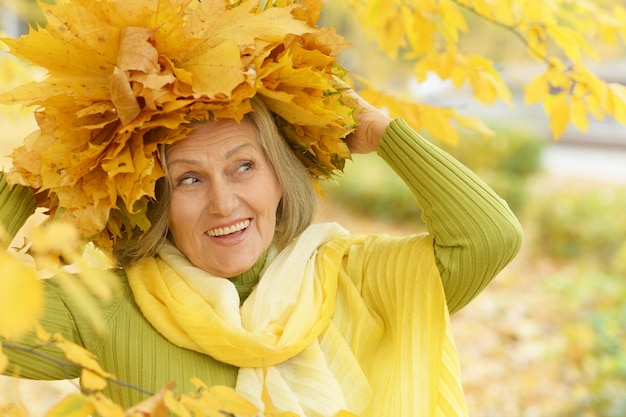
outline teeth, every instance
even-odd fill
[[[246,220],[229,227],[223,228],[217,228],[207,231],[207,234],[212,237],[216,237],[234,233],[242,230],[248,227],[250,223],[250,220]]]

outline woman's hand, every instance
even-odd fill
[[[347,137],[346,141],[352,154],[362,154],[376,151],[385,131],[392,119],[361,98],[356,92],[353,92],[354,97],[358,100],[359,105],[363,108],[360,112],[357,117],[358,124],[354,132]]]

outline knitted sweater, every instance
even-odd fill
[[[472,172],[438,148],[423,139],[401,120],[396,120],[388,127],[377,152],[407,184],[416,197],[432,241],[433,259],[439,272],[449,311],[454,314],[475,297],[517,253],[521,245],[521,227],[507,205]],[[70,299],[64,299],[54,279],[46,280],[46,309],[41,324],[50,332],[60,332],[69,340],[85,347],[96,355],[102,367],[120,379],[154,393],[171,381],[175,381],[180,393],[193,390],[188,380],[195,375],[208,385],[234,385],[237,373],[235,367],[217,361],[206,355],[173,345],[154,329],[143,316],[135,303],[124,272],[119,270],[123,291],[114,301],[100,306],[107,325],[107,335],[97,335],[82,316],[79,307]],[[355,240],[355,247],[346,253],[343,263],[346,274],[356,283],[355,288],[364,294],[361,314],[369,313],[370,319],[380,323],[381,334],[403,326],[410,326],[412,291],[426,290],[418,285],[397,285],[405,281],[421,279],[411,275],[410,264],[412,257],[423,255],[411,253],[412,248],[422,248],[423,236],[392,237],[374,236]],[[55,364],[24,353],[7,351],[8,356],[23,377],[38,379],[65,379],[79,376],[79,370],[60,368]],[[145,398],[145,394],[123,387],[111,386],[108,393],[113,399],[129,406]],[[243,298],[258,280],[263,265],[260,261],[253,269],[233,280]],[[18,204],[26,198],[17,186],[10,192],[2,187],[4,179],[0,177],[0,204]],[[21,207],[8,218],[0,218],[3,225],[11,222],[14,233],[16,219],[25,220],[31,211]],[[384,306],[384,312],[376,310],[382,307],[368,305],[367,291],[386,295],[389,299],[376,301]],[[368,340],[375,335],[361,335],[365,339],[351,341],[363,348],[381,341]],[[51,347],[45,353],[61,359],[63,353]],[[365,282],[367,274],[374,276],[375,282]]]

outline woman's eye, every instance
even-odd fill
[[[197,178],[193,177],[183,177],[179,182],[180,185],[190,185],[197,182],[198,181]]]
[[[253,164],[250,162],[246,162],[244,163],[243,163],[239,166],[238,171],[242,173],[250,171],[253,168]]]

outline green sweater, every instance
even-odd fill
[[[515,255],[520,250],[522,233],[519,223],[504,201],[474,174],[456,160],[422,138],[401,120],[394,120],[386,132],[377,152],[408,185],[416,197],[429,233],[434,236],[434,251],[450,313],[458,311],[477,295]],[[54,279],[45,281],[47,305],[41,323],[50,332],[60,332],[69,340],[85,347],[96,355],[103,368],[112,373],[119,379],[152,392],[156,392],[170,381],[175,381],[179,392],[188,392],[193,389],[188,382],[191,377],[198,377],[208,385],[225,385],[234,386],[237,373],[236,367],[218,362],[208,356],[173,345],[155,330],[141,314],[134,300],[123,271],[119,271],[123,290],[122,294],[112,302],[101,306],[108,333],[104,336],[97,335],[81,315],[80,308],[69,299],[64,299]],[[13,364],[18,366],[23,377],[35,379],[67,379],[79,376],[78,369],[63,369],[55,364],[26,353],[5,350]],[[13,225],[11,231],[15,232],[17,223],[22,224],[33,211],[22,202],[29,197],[18,186],[10,191],[2,186],[4,179],[0,177],[0,204],[20,207],[5,218],[0,218],[1,223]],[[145,398],[145,394],[109,383],[108,396],[127,407]],[[263,265],[260,261],[253,269],[233,280],[243,299],[258,280],[258,274]],[[42,349],[47,354],[63,360],[63,354],[54,348]],[[377,262],[394,263],[393,250],[388,257]],[[398,238],[397,243],[399,251],[406,240]]]

